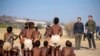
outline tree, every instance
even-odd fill
[[[68,35],[68,36],[73,37],[73,30],[74,22],[70,21],[72,22],[70,22],[65,25],[65,29]]]
[[[43,28],[42,24],[37,24],[38,28],[41,29]]]

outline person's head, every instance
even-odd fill
[[[13,29],[10,25],[8,28],[7,26],[7,32],[10,33],[11,33]]]
[[[47,27],[50,27],[48,24]]]
[[[65,44],[67,47],[72,47],[72,44],[68,39]]]
[[[24,29],[27,29],[29,27],[25,26]]]
[[[81,22],[81,17],[77,17],[77,22]]]
[[[46,48],[48,46],[48,42],[47,41],[43,41],[45,42],[43,43]]]
[[[88,18],[89,21],[92,21],[93,20],[93,16],[91,15],[89,15]]]
[[[59,22],[59,18],[57,17],[55,17],[53,21],[54,24],[58,24]]]
[[[47,29],[51,28],[50,27],[49,24],[46,28]]]
[[[40,45],[40,41],[38,39],[35,43],[35,47],[39,47]]]
[[[27,28],[34,28],[34,23],[32,22],[26,22],[25,24]]]
[[[38,31],[38,26],[37,27],[36,25],[35,30]]]

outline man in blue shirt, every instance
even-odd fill
[[[77,50],[80,49],[81,39],[82,39],[82,35],[84,32],[84,26],[82,22],[81,21],[81,17],[79,17],[78,16],[77,21],[74,25],[73,30],[75,37],[75,47]]]

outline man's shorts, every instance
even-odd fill
[[[52,35],[51,39],[50,40],[50,45],[53,46],[59,46],[60,44],[60,36],[58,35]]]
[[[33,45],[32,44],[32,40],[30,39],[25,38],[24,43],[24,49],[27,50],[27,49],[32,50]]]
[[[6,51],[10,51],[12,48],[12,46],[10,42],[4,42],[3,49]]]

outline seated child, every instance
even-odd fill
[[[44,47],[41,47],[41,56],[48,56],[49,55],[48,52],[49,51],[48,46],[48,42],[46,41],[44,41],[43,45],[44,43]]]
[[[35,46],[32,51],[33,51],[33,56],[40,56],[41,50],[39,47],[40,45],[40,41],[38,39],[35,43]]]
[[[74,49],[72,47],[72,43],[68,40],[67,40],[65,45],[67,46],[65,47],[63,47],[62,52],[62,56],[75,56],[74,51]]]

